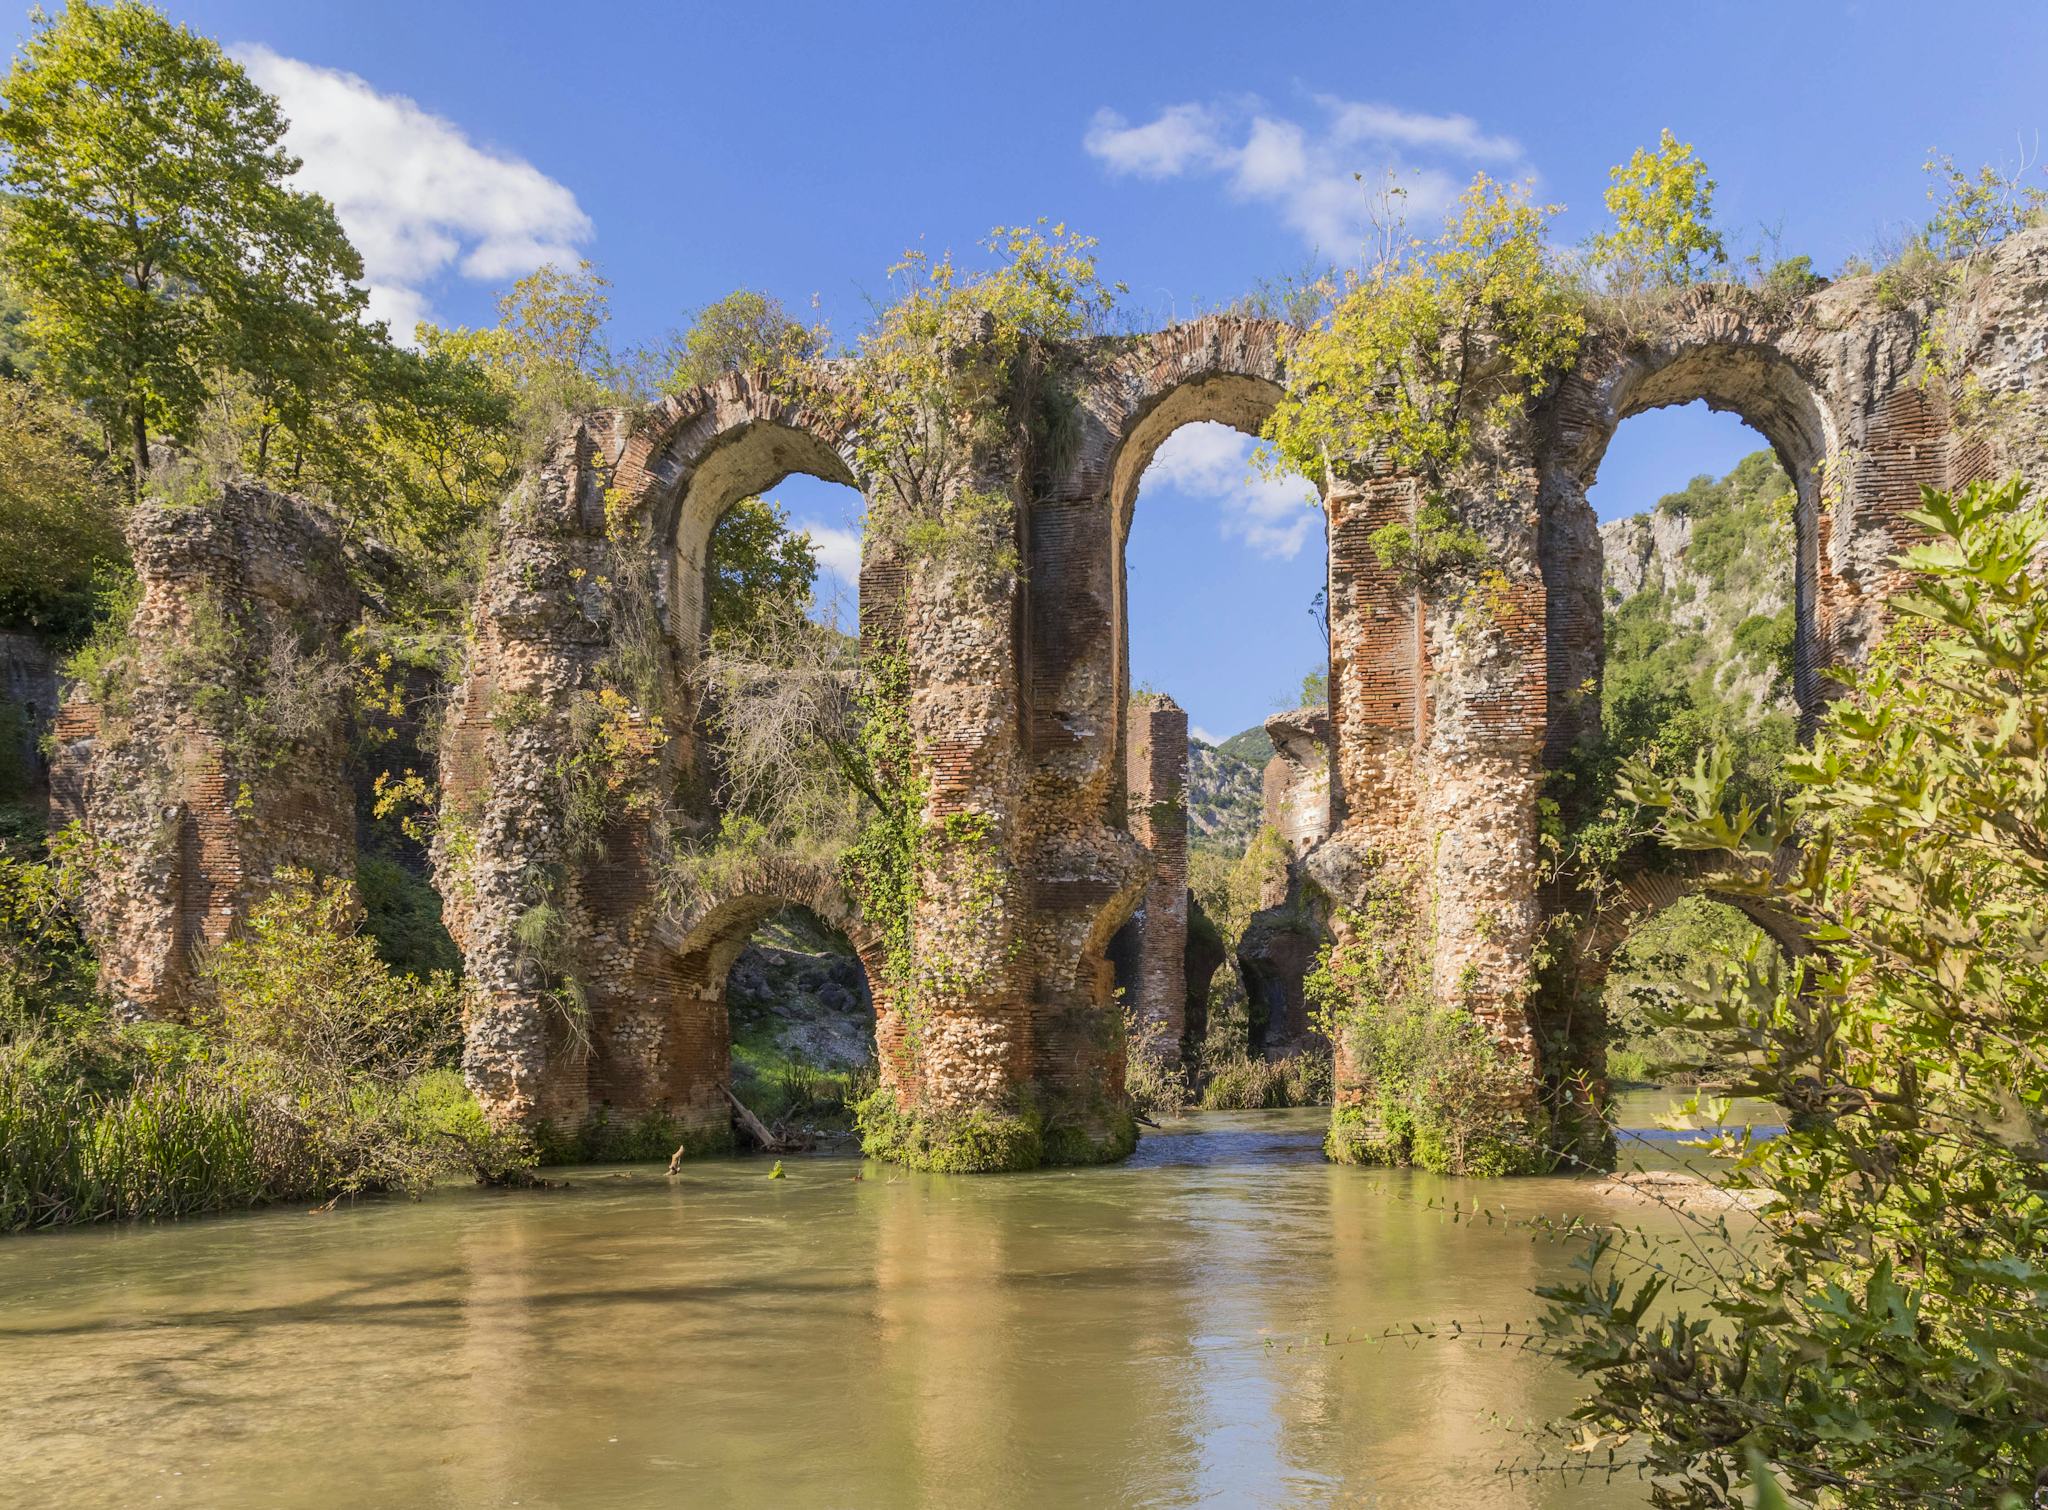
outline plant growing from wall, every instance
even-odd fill
[[[1405,241],[1356,281],[1325,322],[1293,338],[1288,345],[1289,391],[1263,428],[1268,466],[1315,478],[1374,459],[1422,479],[1426,493],[1440,495],[1473,458],[1475,445],[1496,435],[1562,372],[1577,352],[1586,324],[1569,281],[1555,265],[1544,243],[1545,230],[1559,207],[1533,204],[1524,191],[1478,175],[1464,193],[1434,242]]]
[[[1488,1176],[1531,1172],[1548,1166],[1522,1066],[1508,1059],[1483,1024],[1464,1010],[1437,1002],[1430,988],[1427,963],[1406,893],[1391,877],[1382,877],[1361,911],[1341,915],[1334,940],[1323,947],[1303,984],[1313,1023],[1335,1046],[1348,1078],[1339,1088],[1325,1151],[1338,1162],[1413,1165],[1441,1173]]]
[[[1608,292],[1623,296],[1688,285],[1727,265],[1729,259],[1720,233],[1712,226],[1712,201],[1715,184],[1690,144],[1681,142],[1666,128],[1654,150],[1637,148],[1628,164],[1612,168],[1604,200],[1615,227],[1592,238],[1587,261]]]
[[[847,430],[856,437],[857,469],[868,487],[869,534],[901,546],[916,560],[943,560],[1000,578],[1017,570],[1012,504],[994,481],[1014,473],[1014,452],[1029,438],[1054,446],[1071,423],[1071,342],[1101,329],[1122,289],[1100,281],[1092,239],[1043,220],[1034,226],[998,227],[984,245],[1002,261],[990,272],[965,272],[946,254],[911,251],[890,271],[900,293],[862,337],[838,405]]]

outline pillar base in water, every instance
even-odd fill
[[[1104,1105],[1086,1116],[1050,1116],[1035,1108],[1008,1111],[974,1110],[941,1112],[900,1106],[893,1090],[884,1086],[856,1107],[856,1121],[867,1156],[930,1172],[971,1173],[1018,1171],[1052,1165],[1111,1164],[1129,1156],[1137,1142],[1136,1124],[1127,1106]]]

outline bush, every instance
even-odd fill
[[[1173,1039],[1162,1021],[1142,1015],[1120,996],[1119,1001],[1126,1051],[1126,1089],[1135,1112],[1149,1118],[1183,1115],[1190,1099],[1186,1072],[1178,1062],[1180,1045]]]
[[[94,990],[92,955],[64,912],[62,886],[49,865],[0,854],[0,1231],[115,1219],[173,1217],[289,1199],[338,1198],[379,1191],[416,1192],[457,1169],[492,1182],[520,1181],[533,1158],[520,1135],[494,1128],[445,1060],[453,1044],[459,1008],[451,981],[393,976],[355,926],[353,895],[345,885],[290,873],[251,917],[247,933],[217,951],[205,970],[215,997],[198,1030],[162,1023],[121,1024]]]
[[[1413,939],[1396,930],[1390,944],[1366,920],[1349,929],[1349,943],[1325,945],[1304,985],[1318,1027],[1343,1049],[1353,1081],[1339,1093],[1325,1150],[1337,1161],[1414,1165],[1440,1173],[1486,1176],[1533,1172],[1549,1165],[1524,1065],[1502,1052],[1484,1025],[1464,1010],[1442,1006],[1430,997]],[[1389,920],[1400,911],[1397,897],[1369,903],[1372,915]]]
[[[1723,953],[1718,977],[1687,993],[1676,1025],[1704,1036],[1739,1070],[1724,1088],[1783,1106],[1786,1131],[1765,1141],[1730,1132],[1707,1142],[1757,1216],[1736,1241],[1721,1215],[1681,1209],[1675,1235],[1615,1227],[1599,1235],[1575,1281],[1548,1288],[1540,1343],[1594,1386],[1561,1435],[1572,1453],[1627,1443],[1659,1506],[1723,1508],[1768,1501],[1782,1479],[1805,1503],[1873,1506],[2038,1504],[2048,1470],[2043,1360],[2048,1358],[2048,1057],[2048,952],[2042,945],[2048,878],[2040,838],[2048,824],[2048,583],[2037,572],[2048,543],[2048,517],[2017,482],[1925,497],[1912,520],[1932,537],[1899,558],[1915,588],[1894,601],[1895,627],[1829,712],[1813,749],[1789,762],[1795,796],[1773,812],[1731,799],[1729,760],[1703,757],[1685,777],[1632,766],[1627,794],[1659,816],[1659,839],[1674,848],[1719,853],[1747,890],[1797,918],[1824,950],[1777,976]],[[1794,843],[1804,862],[1787,875],[1777,861]]]

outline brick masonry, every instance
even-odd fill
[[[1274,322],[1218,317],[1078,349],[1075,426],[1055,458],[996,457],[973,484],[1011,500],[1018,574],[871,559],[863,568],[863,635],[904,655],[930,831],[974,835],[929,845],[913,932],[919,957],[951,962],[912,1041],[869,935],[828,867],[769,858],[689,900],[659,894],[659,846],[717,820],[697,799],[658,824],[620,814],[595,855],[572,853],[554,776],[623,624],[654,624],[665,690],[638,715],[664,734],[662,778],[687,792],[699,753],[690,671],[702,640],[706,539],[725,508],[796,470],[859,486],[854,449],[823,405],[738,375],[643,412],[593,414],[571,425],[508,501],[442,745],[444,803],[436,868],[473,988],[466,1063],[471,1082],[500,1116],[561,1122],[659,1113],[716,1131],[726,1062],[723,967],[768,907],[800,901],[849,927],[876,987],[884,1082],[906,1109],[1005,1110],[1022,1104],[1114,1106],[1123,1082],[1109,945],[1134,915],[1167,916],[1186,846],[1158,805],[1173,782],[1163,703],[1132,712],[1122,555],[1140,475],[1172,430],[1202,420],[1255,432],[1286,389],[1285,329]],[[1948,311],[1882,305],[1869,278],[1833,284],[1794,302],[1719,285],[1689,289],[1584,346],[1576,368],[1491,450],[1451,502],[1485,538],[1501,574],[1478,591],[1418,591],[1379,563],[1369,537],[1420,504],[1414,481],[1355,458],[1320,479],[1329,537],[1330,698],[1321,789],[1290,776],[1276,808],[1306,888],[1339,930],[1368,897],[1396,896],[1438,998],[1470,1008],[1539,1077],[1544,1006],[1535,978],[1538,938],[1561,904],[1542,889],[1538,818],[1548,773],[1596,730],[1602,630],[1599,539],[1585,495],[1615,429],[1635,412],[1704,398],[1761,429],[1796,482],[1797,697],[1816,715],[1829,667],[1857,660],[1874,640],[1919,486],[2048,468],[2048,232],[2026,232],[1985,256]],[[326,745],[272,779],[232,771],[188,713],[144,701],[113,739],[105,711],[70,702],[58,716],[54,801],[128,843],[103,907],[117,987],[139,1004],[173,1002],[190,947],[232,926],[262,871],[286,853],[341,863],[345,784]],[[148,589],[137,626],[146,641],[180,635],[179,582],[222,584],[255,612],[338,612],[306,573],[315,537],[239,492],[213,524],[155,520],[138,543]],[[519,941],[540,902],[558,919],[554,961]],[[1171,1019],[1168,949],[1139,997]],[[573,959],[582,1008],[564,1007],[563,959]]]

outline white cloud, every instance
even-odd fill
[[[1224,150],[1214,134],[1211,111],[1195,104],[1167,107],[1155,121],[1133,128],[1116,112],[1106,109],[1097,112],[1083,141],[1087,151],[1110,165],[1112,171],[1150,177],[1174,176],[1194,165],[1207,164]]]
[[[1239,540],[1263,556],[1290,560],[1301,552],[1318,520],[1316,490],[1305,479],[1266,477],[1250,471],[1253,439],[1216,422],[1181,426],[1158,448],[1140,484],[1157,481],[1189,496],[1213,500],[1220,505],[1220,528],[1225,538]]]
[[[811,541],[821,568],[850,586],[857,586],[861,553],[861,537],[857,531],[814,523],[802,523],[798,529]]]
[[[1185,103],[1168,106],[1149,122],[1133,125],[1111,109],[1099,110],[1083,139],[1084,148],[1114,175],[1161,179],[1196,175],[1218,178],[1239,199],[1270,204],[1309,246],[1332,258],[1349,258],[1369,232],[1369,197],[1390,175],[1406,193],[1401,208],[1413,226],[1423,230],[1450,205],[1475,168],[1488,166],[1497,176],[1530,177],[1525,151],[1513,137],[1487,133],[1471,116],[1408,111],[1382,103],[1319,95],[1312,98],[1317,117],[1305,123],[1266,112],[1254,101],[1210,105]]]
[[[1190,737],[1212,747],[1222,744],[1222,739],[1201,726],[1191,724],[1189,731]]]
[[[570,190],[523,160],[477,146],[456,125],[401,95],[380,93],[357,75],[288,58],[258,44],[237,44],[231,51],[258,85],[279,98],[290,125],[285,145],[303,160],[299,183],[327,197],[364,260],[372,316],[389,320],[394,336],[408,341],[418,320],[432,318],[430,284],[451,270],[478,280],[511,280],[548,261],[574,264],[595,229]]]

